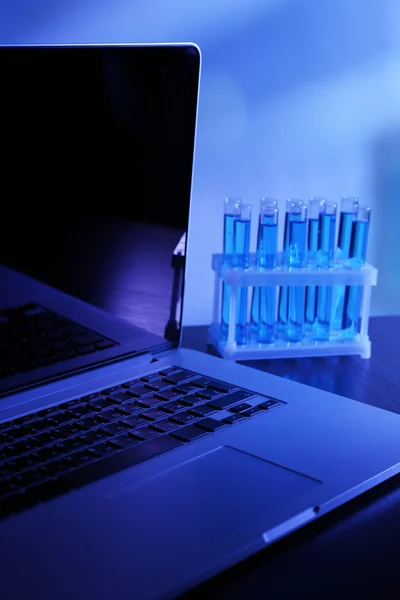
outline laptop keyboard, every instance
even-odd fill
[[[91,330],[84,326],[51,311],[37,304],[31,303],[19,307],[0,311],[0,379],[64,361],[80,356],[89,354],[115,346],[117,343]]]
[[[282,404],[275,399],[266,397],[261,400],[258,394],[176,367],[171,367],[135,380],[53,406],[0,424],[0,519],[76,488],[83,486],[168,451],[208,435],[222,428],[263,413]]]

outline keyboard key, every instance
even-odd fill
[[[65,320],[63,324],[63,329],[72,336],[78,336],[84,334],[88,332],[87,328],[79,324],[72,321],[66,320]]]
[[[161,400],[167,401],[173,399],[182,395],[181,393],[176,391],[173,389],[166,389],[166,390],[158,392],[154,394],[155,397]]]
[[[130,389],[130,388],[139,384],[140,384],[140,380],[139,379],[136,379],[132,380],[125,382],[122,384],[121,385],[122,388]]]
[[[102,419],[107,422],[110,422],[114,420],[119,419],[121,418],[121,414],[118,410],[114,409],[109,409],[98,413],[98,416]]]
[[[246,417],[250,417],[260,413],[263,412],[263,409],[258,406],[255,406],[241,413],[242,414]]]
[[[117,452],[123,447],[110,441],[106,441],[99,444],[93,445],[90,451],[93,455],[98,458],[112,454]]]
[[[103,341],[103,337],[95,333],[89,332],[88,332],[75,337],[73,341],[80,346],[86,346],[95,344],[99,343]]]
[[[164,418],[166,416],[166,412],[160,409],[153,408],[142,412],[141,411],[140,416],[141,416],[148,420],[153,421],[160,418]]]
[[[167,435],[162,435],[135,445],[131,447],[121,451],[114,455],[105,458],[60,477],[60,480],[75,487],[80,487],[103,478],[110,475],[171,450],[181,445],[179,441]]]
[[[205,430],[211,432],[213,432],[225,426],[226,424],[222,421],[217,420],[209,417],[206,417],[206,418],[200,421],[196,422],[194,426]]]
[[[126,448],[131,446],[139,442],[139,440],[137,440],[133,437],[131,435],[123,434],[122,434],[112,440],[112,444],[113,443],[119,444],[117,445],[122,448]]]
[[[233,424],[237,422],[245,419],[245,418],[242,414],[238,413],[237,414],[233,414],[223,419],[224,422],[228,424]]]
[[[96,347],[98,350],[102,350],[110,348],[116,345],[115,344],[115,343],[109,340],[104,340],[100,342],[99,341],[96,345]]]
[[[110,397],[113,401],[114,402],[119,404],[130,400],[134,397],[133,396],[129,391],[120,391],[119,393],[115,393],[110,396]]]
[[[187,408],[187,405],[179,401],[171,401],[166,404],[163,404],[160,408],[166,412],[172,414],[184,408]]]
[[[76,348],[76,352],[80,355],[86,355],[88,354],[96,351],[96,349],[94,345],[90,345],[92,346],[80,346]]]
[[[58,351],[57,354],[57,359],[61,361],[68,360],[77,356],[77,352],[74,350],[69,350],[67,351]]]
[[[93,411],[90,404],[82,404],[80,405],[75,407],[69,410],[68,413],[71,414],[76,417],[80,417],[85,416],[92,413]]]
[[[14,439],[24,436],[30,435],[34,435],[39,432],[51,426],[47,424],[47,418],[44,420],[38,420],[26,425],[22,427],[18,430],[11,430],[7,432],[9,436],[14,436]],[[53,424],[58,426],[58,420]]]
[[[135,428],[142,424],[146,423],[146,419],[142,417],[136,415],[132,415],[134,416],[128,417],[120,421],[123,424],[129,427],[130,428]]]
[[[202,398],[205,399],[212,399],[216,397],[221,395],[221,392],[210,388],[205,388],[207,389],[202,390],[197,393],[197,396]]]
[[[279,405],[280,403],[279,401],[272,399],[270,399],[258,405],[258,406],[264,410],[269,410],[269,409]]]
[[[97,429],[95,430],[91,430],[78,436],[78,439],[89,445],[106,437],[108,435],[101,429]]]
[[[206,388],[211,382],[212,381],[210,378],[204,377],[198,377],[191,382],[194,386],[202,388]]]
[[[193,406],[202,402],[204,402],[204,398],[202,398],[196,393],[192,393],[184,396],[180,398],[179,402],[185,405],[189,406]]]
[[[92,402],[90,404],[91,407],[96,410],[102,410],[111,406],[115,407],[115,403],[108,397],[107,398],[103,397]]]
[[[247,399],[252,398],[256,395],[254,393],[243,390],[238,390],[220,398],[211,401],[207,403],[210,407],[221,410],[244,400],[249,400]]]
[[[158,435],[157,431],[151,428],[147,427],[143,427],[137,430],[136,430],[129,435],[131,435],[141,440],[146,440]]]
[[[192,409],[191,408],[189,412],[199,417],[205,416],[216,413],[216,409],[214,409],[206,405],[202,405]]]
[[[38,474],[41,479],[56,476],[65,469],[65,468],[60,460],[54,460],[47,463],[37,468],[34,472]]]
[[[75,399],[62,404],[60,407],[63,410],[71,409],[72,408],[81,404],[82,404],[82,400],[79,398],[77,398]]]
[[[231,384],[226,383],[215,380],[211,380],[211,382],[207,386],[223,393],[228,393],[230,392],[237,387]]]
[[[170,374],[164,377],[163,376],[164,381],[169,382],[168,383],[176,385],[190,378],[196,377],[195,376],[195,374],[188,371],[185,371],[181,370],[176,373]]]
[[[251,405],[247,403],[242,403],[240,404],[235,406],[230,409],[231,412],[235,413],[239,413],[251,408]]]
[[[53,342],[53,348],[56,350],[63,351],[67,351],[74,350],[75,346],[73,342],[68,340],[63,340],[59,341]]]
[[[151,391],[147,388],[142,385],[141,385],[129,388],[129,393],[132,395],[137,398],[142,398],[140,397],[147,395],[145,394],[150,394]]]
[[[122,414],[129,415],[139,411],[143,409],[143,407],[138,404],[134,402],[128,402],[128,403],[121,405],[117,406],[115,410],[119,413]]]
[[[169,387],[167,386],[171,385],[161,379],[157,379],[146,383],[145,386],[147,388],[154,391],[159,391],[163,389]]]
[[[84,442],[78,438],[71,438],[64,441],[55,444],[55,448],[61,453],[63,454],[67,454],[74,451],[75,450],[81,448],[84,444]]]
[[[161,420],[156,422],[148,426],[151,428],[164,433],[168,431],[177,427],[177,424],[167,419],[163,419]]]
[[[101,416],[102,413],[98,413],[94,415],[80,420],[73,424],[66,426],[69,427],[77,427],[79,432],[81,429],[88,430],[92,429],[97,426],[104,424],[104,421]],[[60,428],[60,432],[61,430],[63,428]]]
[[[123,424],[120,422],[115,422],[108,424],[103,427],[101,427],[101,430],[105,432],[108,436],[113,436],[128,429],[128,426]]]
[[[137,400],[137,404],[148,408],[155,405],[160,403],[160,399],[157,398],[153,396],[149,396],[147,397],[143,397]]]
[[[188,425],[176,431],[169,434],[170,436],[185,442],[189,442],[201,437],[205,436],[208,432],[205,430],[198,428],[193,425]]]
[[[4,447],[3,451],[5,457],[9,458],[20,455],[20,454],[24,454],[35,449],[34,445],[29,443],[26,441],[21,441]]]
[[[188,394],[198,390],[198,388],[191,383],[187,383],[183,383],[178,386],[173,388],[176,391],[181,394]]]
[[[43,478],[43,474],[36,471],[28,471],[14,478],[15,482],[19,485],[19,489],[28,487],[35,484],[39,483]]]
[[[170,420],[179,424],[186,424],[196,420],[197,416],[187,411],[188,412],[185,411],[177,414],[170,418]]]
[[[76,418],[74,414],[68,411],[64,413],[62,412],[58,413],[46,418],[43,422],[41,422],[40,428],[56,427]],[[39,431],[39,421],[33,425]],[[28,426],[32,428],[33,423],[32,425]],[[35,431],[31,432],[35,434]]]

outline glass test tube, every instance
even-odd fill
[[[350,263],[353,268],[360,268],[365,264],[367,249],[369,232],[371,209],[370,207],[359,207],[356,219],[353,224],[353,233],[350,246]],[[362,294],[362,286],[347,286],[345,294],[344,305],[342,331],[342,336],[348,339],[352,339],[358,334]]]
[[[338,242],[336,256],[338,260],[348,260],[350,253],[350,246],[353,229],[353,225],[358,211],[359,203],[358,197],[349,196],[341,198],[341,209],[339,223]],[[331,326],[331,332],[337,336],[342,329],[343,321],[343,315],[346,286],[339,285],[335,287],[333,295],[333,310]]]
[[[289,208],[289,240],[288,261],[290,269],[302,268],[306,265],[307,243],[307,206],[301,201],[292,201]],[[302,341],[304,333],[305,307],[305,286],[290,286],[288,294],[288,319],[285,337],[287,341],[296,342]]]
[[[234,224],[235,220],[240,218],[241,213],[240,209],[242,202],[241,198],[232,197],[225,198],[224,211],[223,240],[223,254],[233,255],[235,251],[235,231]],[[222,287],[221,334],[223,339],[227,339],[229,323],[231,287],[223,282]]]
[[[251,313],[251,332],[253,337],[257,338],[259,333],[260,319],[260,287],[255,287],[252,292]],[[260,202],[259,220],[257,234],[257,244],[258,266],[260,268],[260,255],[262,240],[264,217],[264,206],[277,207],[277,200],[266,198],[262,198]]]
[[[319,248],[320,238],[320,215],[324,208],[327,201],[323,198],[315,197],[310,199],[309,204],[308,237],[308,256],[317,261],[317,252]],[[306,291],[306,302],[305,325],[305,333],[310,334],[312,333],[317,314],[317,286],[307,286]]]
[[[250,249],[251,217],[252,206],[249,204],[240,203],[240,217],[234,220],[234,246],[235,264],[240,268],[246,268]],[[235,340],[239,344],[245,344],[247,340],[247,318],[248,296],[248,287],[238,287],[238,298],[236,334]]]
[[[262,199],[260,205],[259,242],[259,265],[261,270],[276,268],[278,240],[278,224],[279,212],[276,201],[272,199]],[[263,343],[269,343],[273,342],[276,336],[276,297],[277,293],[276,286],[267,286],[259,288],[259,319],[258,342]]]
[[[317,258],[317,264],[319,268],[332,268],[334,263],[336,227],[337,204],[333,202],[326,202],[322,211],[319,217],[319,238]],[[313,337],[315,340],[322,341],[329,340],[331,323],[333,290],[332,286],[318,286],[317,293],[317,317],[314,328]]]
[[[285,335],[288,321],[288,286],[282,286],[279,290],[278,317],[278,321],[277,325],[279,334],[283,336]],[[294,200],[288,199],[286,205],[283,245],[283,259],[285,266],[288,266],[289,240],[290,227],[289,224],[289,217],[292,204],[293,203],[303,204],[301,200]]]

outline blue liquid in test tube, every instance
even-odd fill
[[[288,321],[288,292],[289,288],[283,285],[279,290],[278,319],[278,331],[279,335],[284,336],[285,334]],[[290,227],[289,217],[292,200],[287,200],[285,216],[283,247],[284,262],[285,266],[288,266],[289,239]],[[292,202],[302,203],[302,200],[295,200]]]
[[[289,210],[289,248],[288,253],[289,269],[303,268],[306,264],[307,242],[307,206],[302,202],[292,201]],[[288,319],[285,338],[287,341],[296,342],[302,341],[304,333],[305,309],[305,294],[306,290],[305,286],[290,286],[288,293]]]
[[[236,265],[240,268],[245,268],[247,264],[250,247],[251,219],[251,205],[243,204],[240,205],[240,218],[234,220],[234,254],[236,258]],[[247,319],[248,297],[248,287],[238,287],[238,298],[236,333],[236,342],[240,344],[245,344],[247,340]]]
[[[317,258],[317,263],[319,268],[332,268],[334,263],[336,226],[337,204],[332,202],[327,202],[319,217],[319,240]],[[332,286],[319,286],[317,290],[317,317],[314,329],[313,338],[319,341],[329,340],[331,323],[332,309],[332,301],[333,291]]]
[[[311,198],[309,202],[308,238],[308,256],[316,261],[317,257],[317,252],[319,248],[320,236],[320,215],[324,208],[326,203],[325,199],[321,198]],[[305,333],[311,336],[317,315],[317,286],[307,286],[306,291]]]
[[[260,270],[273,269],[276,265],[278,238],[278,217],[279,213],[276,200],[266,198],[261,200],[257,248],[259,265]],[[252,326],[255,331],[258,343],[270,343],[274,341],[276,334],[276,287],[265,286],[258,288],[254,288],[252,302]]]
[[[339,224],[338,242],[336,256],[338,260],[349,260],[351,240],[353,231],[353,225],[355,221],[359,205],[359,201],[357,197],[343,197],[341,201],[341,210]],[[331,325],[331,330],[334,335],[338,335],[342,329],[344,314],[344,303],[346,290],[346,286],[336,285],[333,294],[333,309]]]
[[[235,221],[241,217],[240,207],[242,203],[240,198],[229,197],[225,199],[224,216],[223,243],[223,252],[230,255],[234,254],[235,248]],[[223,339],[227,339],[228,334],[231,294],[231,287],[223,282],[222,287],[222,304],[221,327],[221,334]]]
[[[365,264],[367,249],[371,211],[370,207],[359,207],[356,219],[353,224],[353,230],[351,239],[350,254],[350,262],[352,267],[356,268],[360,268]],[[342,336],[346,339],[354,339],[358,333],[362,295],[362,287],[358,286],[347,286],[345,294],[342,329]]]

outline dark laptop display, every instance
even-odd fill
[[[193,47],[171,47],[135,48],[101,47],[4,48],[0,57],[0,107],[2,215],[0,221],[0,264],[65,293],[45,302],[46,296],[24,280],[23,293],[19,281],[4,278],[4,269],[0,274],[0,388],[8,389],[85,366],[158,346],[163,349],[179,341],[184,257],[179,249],[174,253],[187,230],[188,222],[199,68],[199,56]],[[91,314],[86,304],[69,304],[70,296],[94,307]]]

